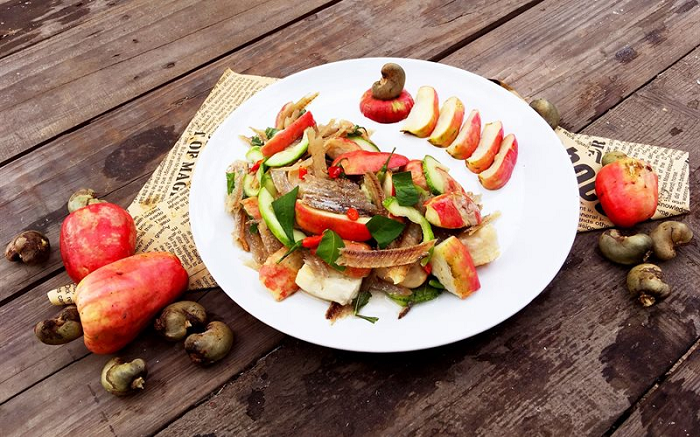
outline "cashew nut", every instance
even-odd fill
[[[680,245],[689,243],[693,237],[693,232],[686,224],[675,221],[667,221],[658,225],[650,234],[653,244],[654,255],[661,260],[670,260],[676,256],[676,252],[675,248]]]
[[[603,155],[601,162],[602,166],[605,166],[611,163],[628,157],[627,156],[626,154],[620,151],[612,151]]]
[[[83,335],[83,332],[79,317],[79,313],[75,305],[70,305],[63,308],[61,312],[57,314],[54,318],[42,321],[37,324],[34,329],[34,333],[41,342],[51,345],[59,345],[67,343],[76,339]]]
[[[623,236],[616,228],[602,233],[599,238],[599,247],[603,255],[609,260],[620,264],[629,265],[636,264],[646,261],[651,252],[652,244],[652,238],[646,234],[642,233],[630,236]]]
[[[188,329],[193,327],[196,328],[204,326],[207,320],[206,311],[203,306],[196,302],[188,301],[180,301],[169,305],[163,310],[161,314],[154,322],[154,328],[169,341],[179,341],[187,337]]]
[[[193,334],[187,337],[184,344],[185,349],[194,363],[206,366],[222,359],[229,353],[233,345],[234,335],[228,326],[222,322],[216,321],[209,323],[205,332],[198,334]]]
[[[106,202],[97,198],[93,189],[80,189],[71,195],[67,204],[68,211],[71,213],[78,209],[79,209],[91,204],[102,203]]]
[[[556,129],[560,122],[560,114],[556,106],[552,103],[545,99],[534,99],[530,104],[531,107],[549,124],[552,129]]]
[[[372,87],[372,96],[377,99],[384,100],[390,100],[399,96],[404,88],[405,80],[405,73],[402,67],[394,63],[387,63],[381,68],[382,79],[374,83]]]
[[[27,264],[37,264],[47,260],[50,255],[50,244],[48,238],[38,231],[30,230],[21,233],[15,236],[6,247],[5,256],[9,261],[21,261]]]
[[[644,307],[652,305],[657,301],[665,298],[669,295],[671,290],[669,285],[663,282],[662,277],[663,277],[661,269],[655,265],[646,263],[636,266],[629,271],[627,278],[627,286],[632,296],[637,298]]]
[[[119,396],[127,395],[143,389],[147,372],[146,362],[142,359],[138,358],[130,362],[125,362],[122,358],[116,357],[108,361],[104,367],[101,374],[101,383],[105,390],[112,394]]]

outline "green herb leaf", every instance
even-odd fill
[[[279,130],[275,128],[271,127],[269,127],[265,129],[265,134],[269,141]]]
[[[300,116],[307,112],[306,109],[302,109],[301,111],[300,109],[299,116]]]
[[[396,149],[395,147],[394,147],[388,157],[384,164],[381,168],[379,172],[377,173],[377,177],[380,182],[383,183],[388,169],[388,165],[392,156]]]
[[[392,174],[392,181],[395,191],[396,191],[395,196],[397,199],[399,204],[403,206],[413,206],[419,201],[419,194],[413,181],[410,171],[403,172]]]
[[[443,290],[445,289],[444,285],[442,284],[436,279],[431,278],[428,282],[428,285],[438,289]]]
[[[294,252],[302,247],[302,241],[298,241],[294,243],[276,263],[277,264],[279,264],[286,258]]]
[[[316,250],[316,255],[336,270],[342,271],[346,270],[344,266],[339,266],[335,263],[339,256],[340,256],[339,249],[345,247],[344,243],[339,235],[330,229],[326,229],[323,233],[322,238]]]
[[[360,314],[356,314],[355,316],[362,319],[367,321],[373,324],[380,319],[378,317],[361,315]]]
[[[280,197],[272,202],[273,210],[277,219],[285,233],[291,242],[294,242],[293,229],[295,218],[295,206],[298,190],[298,186],[288,193]]]
[[[229,194],[230,195],[233,191],[235,187],[235,183],[236,173],[226,173],[227,185],[227,194]]]
[[[421,286],[412,290],[413,291],[412,298],[412,303],[420,303],[432,300],[438,297],[442,292],[442,290],[431,286],[426,282]]]
[[[259,136],[256,135],[251,138],[251,145],[254,146],[262,147],[264,144],[262,140]]]
[[[406,225],[398,221],[379,215],[375,215],[365,224],[374,239],[378,244],[379,248],[383,249],[401,234]]]
[[[363,136],[367,132],[366,128],[363,127],[356,124],[353,126],[353,130],[347,133],[347,136]]]
[[[367,316],[359,314],[360,309],[366,305],[372,296],[371,292],[367,291],[363,291],[358,294],[358,296],[353,300],[352,304],[354,309],[354,315],[373,324],[380,318],[371,316]]]

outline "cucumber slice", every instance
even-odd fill
[[[428,221],[416,208],[408,206],[401,206],[395,197],[389,197],[384,200],[383,205],[389,212],[395,216],[399,216],[408,218],[412,222],[421,226],[423,237],[423,242],[435,239],[430,223]]]
[[[262,159],[264,159],[264,156],[261,151],[261,147],[259,146],[252,146],[248,151],[245,156],[248,161],[253,163],[257,162]]]
[[[278,193],[273,181],[269,172],[265,172],[262,176],[260,185],[268,190],[268,191],[273,197],[277,197]]]
[[[435,194],[444,194],[448,185],[445,176],[440,170],[447,172],[449,169],[440,163],[436,159],[429,155],[426,155],[423,161],[422,167],[426,180],[428,186],[431,192]]]
[[[258,202],[258,207],[261,215],[267,226],[276,238],[287,247],[291,247],[292,244],[278,220],[274,212],[272,205],[274,198],[267,189],[263,188],[259,189]]]
[[[372,142],[365,139],[361,136],[357,135],[353,135],[346,138],[354,142],[358,145],[364,150],[369,151],[376,152],[380,151],[378,146]]]
[[[265,165],[269,167],[281,167],[292,163],[299,159],[307,150],[309,143],[308,137],[305,132],[300,142],[285,149],[273,155],[265,161]]]
[[[262,177],[263,173],[263,166],[261,165],[258,169],[254,175],[250,173],[246,173],[243,180],[243,188],[244,192],[247,197],[254,197],[258,196],[260,190]]]

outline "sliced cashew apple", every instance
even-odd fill
[[[485,124],[479,143],[476,149],[466,161],[467,168],[474,173],[480,173],[490,167],[493,162],[495,155],[497,154],[503,139],[503,127],[500,121]]]
[[[428,140],[433,145],[441,147],[446,147],[450,145],[458,135],[464,117],[465,109],[463,104],[459,98],[453,96],[447,99],[440,110],[437,123]]]
[[[481,119],[479,111],[474,108],[464,122],[457,136],[446,150],[454,159],[465,159],[469,158],[478,146],[481,136]]]
[[[430,263],[432,267],[432,273],[448,291],[463,299],[467,297],[480,288],[480,282],[471,256],[465,245],[455,236],[450,237],[434,247],[434,251]]]
[[[482,226],[473,233],[467,231],[463,233],[458,237],[467,248],[471,256],[475,266],[479,266],[487,264],[497,259],[500,255],[498,240],[496,229],[493,225],[489,223]]]
[[[515,167],[517,161],[518,151],[518,143],[516,137],[512,134],[508,134],[501,143],[500,148],[493,161],[490,167],[478,174],[479,181],[484,188],[491,190],[496,190],[502,188],[509,180]]]
[[[435,89],[429,86],[423,86],[418,89],[413,108],[404,122],[401,132],[409,133],[421,138],[428,137],[433,131],[437,123],[439,112],[439,102],[437,93]]]
[[[299,289],[295,281],[298,271],[302,268],[303,262],[301,252],[297,251],[292,253],[282,261],[278,262],[283,255],[288,251],[288,248],[282,247],[270,256],[260,268],[259,275],[260,282],[268,289],[276,301],[280,301],[293,294]]]

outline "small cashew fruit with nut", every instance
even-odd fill
[[[653,244],[653,250],[656,257],[661,260],[670,260],[676,256],[676,247],[680,245],[689,243],[693,237],[693,232],[686,224],[675,221],[667,221],[658,225],[650,234]]]
[[[130,362],[126,362],[121,357],[115,357],[108,361],[104,367],[101,374],[101,383],[104,389],[113,395],[122,396],[128,395],[144,388],[145,379],[147,375],[147,368],[146,363],[143,359],[137,358]]]
[[[97,198],[93,189],[86,189],[84,188],[77,191],[70,196],[67,206],[69,213],[71,213],[78,209],[82,208],[89,205],[99,203],[105,203],[105,201]]]
[[[196,328],[203,327],[207,321],[207,317],[205,308],[196,302],[190,301],[180,301],[169,305],[163,310],[161,314],[154,322],[154,328],[169,341],[180,341],[186,337],[189,328]]]
[[[374,83],[372,86],[372,96],[377,99],[384,100],[391,100],[397,98],[401,93],[405,84],[405,73],[402,67],[394,63],[386,63],[381,69],[382,78]]]
[[[21,261],[27,264],[37,264],[47,260],[49,258],[51,250],[48,238],[38,231],[30,230],[21,233],[15,236],[6,247],[5,254],[6,259],[14,262]]]
[[[556,106],[552,103],[545,99],[536,99],[531,102],[530,105],[549,125],[552,129],[556,129],[559,124],[561,119],[560,114]]]
[[[657,265],[645,263],[634,267],[630,271],[627,276],[627,286],[632,296],[637,298],[644,307],[651,306],[656,302],[665,298],[670,294],[671,290],[670,286],[663,281],[663,276],[662,271]]]
[[[41,342],[50,345],[59,345],[67,343],[81,337],[83,334],[82,326],[80,322],[79,313],[75,305],[69,305],[62,309],[54,318],[45,320],[37,324],[34,329],[34,333]]]
[[[234,335],[230,328],[222,322],[218,321],[214,321],[209,323],[203,333],[197,334],[193,334],[187,337],[184,343],[185,349],[194,363],[206,366],[222,359],[229,353],[233,345]]]
[[[643,233],[636,234],[631,236],[624,236],[616,229],[611,229],[602,233],[599,238],[599,247],[603,255],[608,259],[616,263],[627,265],[637,264],[646,261],[651,252],[653,242],[651,237]]]

